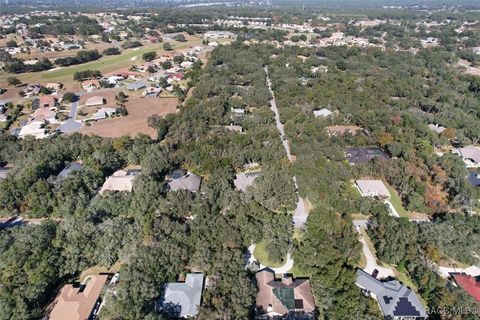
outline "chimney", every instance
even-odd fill
[[[288,287],[291,283],[292,285],[293,279],[292,277],[291,277],[287,277],[282,279],[283,284],[287,285]]]

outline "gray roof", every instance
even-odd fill
[[[163,301],[161,302],[163,310],[175,316],[185,317],[190,316],[196,316],[198,312],[198,307],[200,306],[203,287],[204,279],[204,275],[201,273],[189,273],[186,277],[186,281],[182,283],[167,283],[165,287],[165,293]]]
[[[132,83],[127,86],[127,89],[130,90],[139,90],[146,87],[145,83],[142,81],[138,81],[133,83]]]
[[[188,173],[184,175],[179,177],[174,176],[170,181],[168,184],[171,190],[175,191],[180,190],[188,190],[192,192],[197,192],[200,190],[200,186],[202,178],[199,176],[192,173]]]
[[[68,165],[58,174],[57,179],[63,180],[64,179],[73,172],[83,171],[83,167],[80,163],[76,162],[72,162]]]
[[[426,317],[426,311],[415,293],[410,289],[396,280],[382,282],[378,280],[359,268],[357,271],[357,279],[356,284],[360,287],[368,291],[375,296],[385,317]]]
[[[475,186],[480,187],[480,173],[473,172],[469,172],[468,179],[471,185]]]
[[[241,173],[236,175],[236,179],[233,181],[236,188],[238,190],[245,192],[247,188],[254,184],[254,180],[262,173],[259,171],[253,171],[251,172]]]

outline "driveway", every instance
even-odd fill
[[[287,273],[293,268],[294,262],[293,258],[291,256],[290,252],[287,253],[287,260],[284,265],[279,267],[275,268],[261,264],[254,256],[254,252],[256,245],[254,244],[248,247],[249,255],[248,265],[250,265],[252,262],[257,261],[258,262],[260,266],[260,270],[266,268],[268,268],[274,271],[274,273],[279,274],[283,274]]]
[[[371,275],[376,268],[379,272],[377,278],[395,277],[395,273],[392,269],[381,266],[377,263],[377,258],[370,249],[367,244],[366,240],[360,232],[360,228],[356,226],[356,228],[360,235],[360,239],[359,240],[362,244],[362,250],[364,255],[366,259],[366,266],[363,270]]]
[[[78,100],[74,102],[73,101],[69,114],[69,119],[63,124],[59,127],[59,130],[63,133],[67,133],[76,131],[82,128],[82,126],[83,126],[81,122],[76,120],[77,110],[78,105],[79,101]]]
[[[390,201],[386,200],[384,203],[389,207],[389,211],[390,215],[395,217],[399,218],[400,216],[396,210],[393,205]]]
[[[264,68],[266,74],[267,86],[272,97],[270,101],[271,107],[270,109],[274,112],[276,124],[283,145],[289,161],[293,163],[293,158],[291,154],[290,149],[289,142],[286,136],[283,124],[281,123],[280,116],[278,109],[276,105],[275,96],[273,91],[271,87],[271,81],[269,77],[268,71],[268,67],[266,65]],[[304,229],[308,216],[308,212],[305,208],[304,200],[299,196],[297,180],[295,176],[291,179],[293,179],[296,190],[297,202],[296,208],[292,218],[292,221],[296,229]]]

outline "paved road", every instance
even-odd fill
[[[283,124],[281,123],[280,116],[276,103],[274,93],[271,87],[271,81],[269,77],[268,71],[268,67],[266,65],[264,69],[265,70],[268,88],[272,98],[270,101],[271,107],[270,109],[274,112],[275,116],[276,126],[279,132],[285,151],[290,162],[293,162],[293,158],[291,154],[290,149],[289,142],[286,136]],[[293,179],[296,190],[297,199],[297,204],[292,220],[295,228],[300,229],[304,228],[307,220],[308,214],[305,208],[304,200],[299,196],[297,180],[295,176],[293,176]]]
[[[73,101],[69,114],[69,119],[63,124],[59,127],[59,129],[62,133],[66,133],[73,132],[79,130],[83,126],[81,122],[76,120],[77,110],[78,104],[78,100],[74,102]]]

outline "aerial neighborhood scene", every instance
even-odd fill
[[[219,320],[421,320],[480,320],[480,0],[230,0],[211,2],[204,0],[0,0],[0,320],[161,320],[180,319]]]

